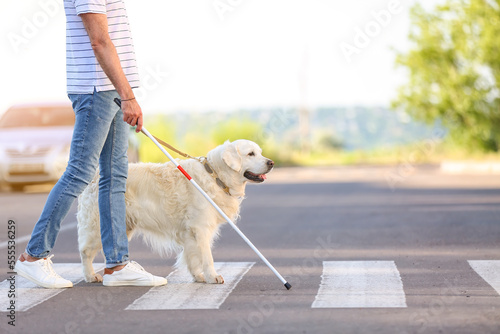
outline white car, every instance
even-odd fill
[[[37,104],[35,105],[20,105],[9,108],[0,119],[0,180],[14,188],[21,189],[24,185],[57,181],[64,171],[67,165],[75,117],[71,104]],[[134,136],[129,139],[129,157],[136,161],[138,156],[137,150],[138,142]]]

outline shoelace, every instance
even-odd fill
[[[42,269],[50,276],[52,276],[57,278],[61,278],[61,276],[55,272],[55,271],[52,266],[53,262],[52,264],[51,258],[55,255],[50,255],[49,257],[42,259]]]
[[[149,274],[140,264],[134,261],[130,261],[129,265],[132,265],[132,268],[146,273]]]

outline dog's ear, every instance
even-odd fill
[[[242,167],[242,160],[239,152],[237,146],[233,143],[226,142],[225,148],[223,153],[222,156],[222,160],[232,169],[238,172],[240,172]]]

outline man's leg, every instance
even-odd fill
[[[99,205],[101,232],[101,238],[103,247],[103,251],[106,259],[106,268],[112,268],[129,263],[128,246],[128,241],[126,233],[126,215],[125,198],[126,182],[128,171],[128,160],[127,158],[129,125],[123,121],[123,114],[120,108],[114,103],[113,99],[119,97],[115,90],[97,93],[97,101],[103,108],[107,108],[113,111],[114,117],[110,125],[107,138],[100,156],[99,163],[100,170],[99,191]]]

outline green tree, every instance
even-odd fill
[[[452,140],[458,144],[472,150],[479,149],[486,151],[500,151],[500,101],[499,97],[500,87],[500,0],[449,0],[443,5],[437,6],[433,12],[426,12],[418,3],[411,11],[411,28],[409,38],[414,47],[407,53],[398,55],[397,64],[406,68],[409,73],[409,81],[399,89],[399,95],[393,102],[393,108],[401,108],[417,119],[432,123],[439,121],[447,129]]]

